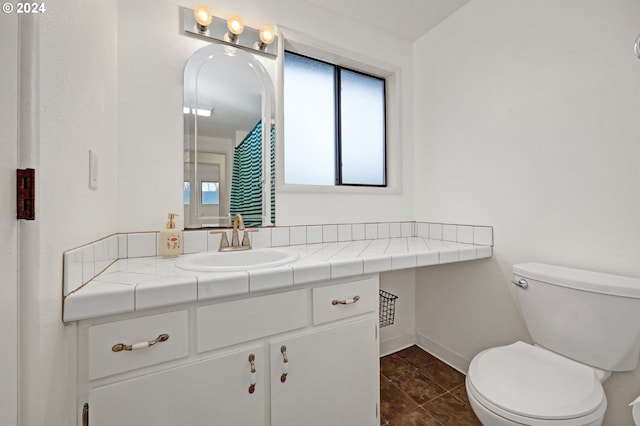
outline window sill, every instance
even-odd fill
[[[316,185],[294,184],[276,184],[276,192],[289,193],[313,193],[336,194],[367,194],[376,195],[399,194],[402,192],[400,186],[393,186],[389,185],[385,187],[365,186],[331,185]]]

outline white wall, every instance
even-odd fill
[[[122,232],[156,230],[163,226],[167,211],[182,212],[182,149],[183,145],[182,86],[184,65],[191,54],[207,42],[182,34],[178,4],[172,1],[139,0],[134,2],[120,0],[118,7],[118,175],[119,206],[118,230]],[[407,220],[412,213],[411,113],[411,44],[385,35],[352,21],[340,17],[306,2],[292,0],[235,2],[224,0],[211,5],[216,16],[226,17],[236,12],[243,17],[246,25],[257,27],[265,23],[274,23],[322,41],[327,46],[400,69],[403,102],[401,106],[403,115],[402,128],[398,130],[404,162],[401,173],[403,188],[394,194],[376,195],[309,193],[277,193],[277,225],[387,220]],[[200,1],[191,0],[180,4],[191,8]]]
[[[640,62],[633,54],[632,45],[639,31],[640,3],[634,0],[580,0],[550,1],[475,0],[416,42],[414,48],[416,146],[415,165],[416,186],[415,219],[493,225],[495,233],[495,256],[489,260],[420,270],[417,275],[417,332],[449,351],[461,363],[485,347],[519,338],[529,339],[515,306],[509,281],[511,264],[524,261],[538,261],[640,277],[640,143],[640,119]],[[604,384],[610,402],[604,424],[631,424],[630,410],[626,406],[640,391],[640,369],[630,373],[616,374]]]
[[[68,418],[71,395],[66,388],[67,370],[70,355],[65,344],[65,333],[73,333],[73,327],[64,327],[62,323],[62,252],[117,232],[116,151],[115,139],[116,133],[116,68],[116,8],[112,2],[70,0],[47,5],[47,12],[39,17],[39,51],[26,52],[39,57],[39,80],[34,83],[34,95],[40,98],[39,119],[35,115],[32,125],[39,136],[39,167],[36,174],[38,199],[35,225],[39,230],[39,253],[33,253],[29,269],[36,268],[35,282],[23,283],[20,303],[23,339],[21,350],[22,375],[21,380],[21,424],[35,425],[70,424],[73,419]],[[88,188],[88,149],[95,151],[99,158],[98,190]]]

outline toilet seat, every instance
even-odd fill
[[[467,382],[469,394],[489,410],[500,416],[522,424],[546,424],[579,425],[590,424],[592,420],[603,416],[606,406],[606,398],[601,384],[592,368],[566,358],[544,349],[521,342],[517,342],[511,345],[487,349],[476,356],[470,364]]]

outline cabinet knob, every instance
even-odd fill
[[[250,365],[250,385],[248,390],[249,394],[253,394],[255,392],[255,388],[257,380],[256,375],[255,358],[255,354],[250,354],[248,358]]]
[[[169,335],[164,333],[152,340],[131,344],[118,343],[112,346],[112,352],[130,351],[142,349],[150,347],[158,343],[164,342],[169,339]]]
[[[359,301],[360,300],[360,296],[356,295],[353,298],[344,300],[339,300],[335,299],[332,301],[332,305],[337,305],[339,304],[344,305],[353,304]]]
[[[282,370],[282,374],[280,379],[281,383],[287,382],[286,381],[288,374],[288,362],[287,349],[286,345],[282,345],[280,349],[281,353],[283,357]]]

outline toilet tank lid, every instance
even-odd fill
[[[560,286],[592,292],[625,297],[636,298],[640,299],[640,278],[635,278],[563,267],[539,263],[522,263],[513,265],[512,270],[514,274],[523,277]]]

